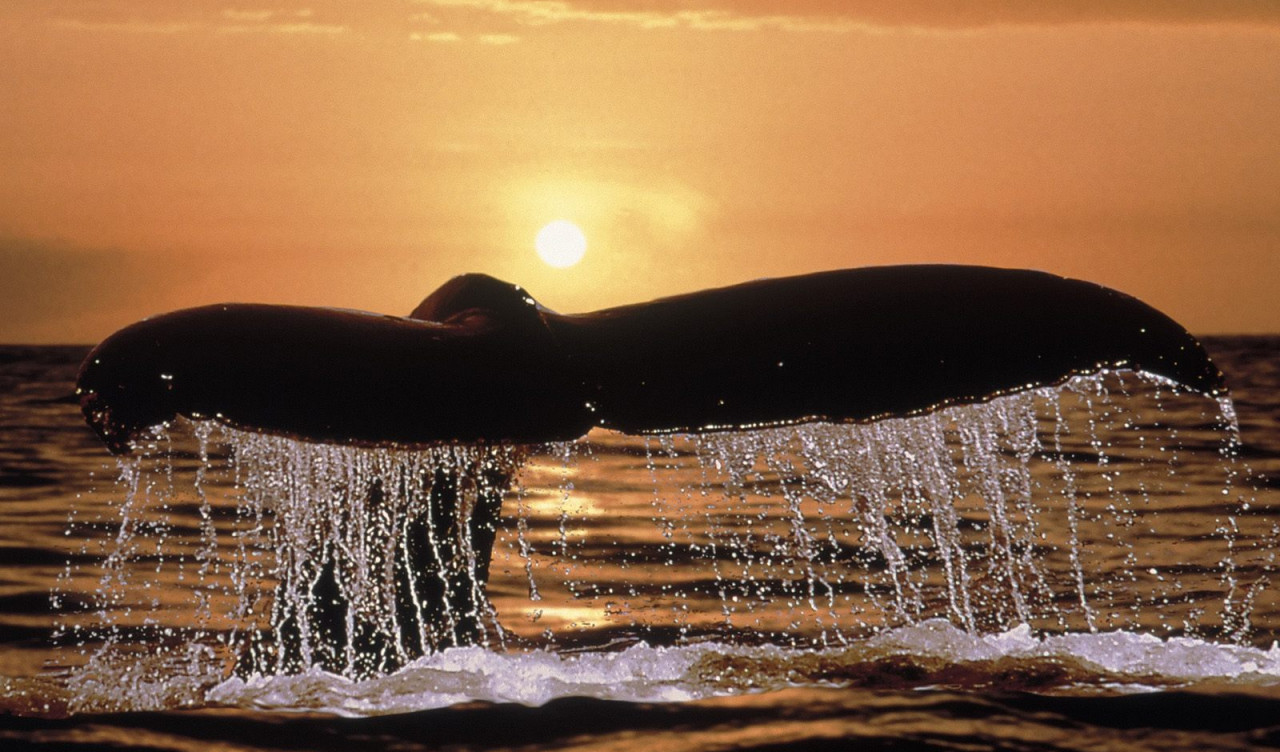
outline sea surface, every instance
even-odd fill
[[[0,347],[0,749],[296,750],[363,749],[671,749],[1203,750],[1280,748],[1280,337],[1209,337],[1204,343],[1227,376],[1232,404],[1180,392],[1167,382],[1120,371],[930,415],[863,426],[800,426],[712,436],[634,437],[598,432],[575,444],[520,448],[521,470],[504,504],[487,590],[482,645],[451,648],[416,658],[390,650],[390,673],[362,668],[256,671],[244,660],[251,646],[269,645],[282,565],[324,550],[341,551],[344,593],[381,592],[376,550],[382,540],[362,490],[419,472],[422,463],[466,464],[466,448],[426,454],[309,446],[205,424],[178,424],[153,436],[139,460],[119,465],[85,426],[71,392],[83,347]],[[290,516],[311,503],[334,519]],[[392,618],[373,604],[368,623]]]

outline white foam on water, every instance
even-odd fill
[[[933,619],[914,625],[903,627],[869,639],[866,645],[877,650],[897,650],[919,657],[930,657],[956,662],[1043,658],[1070,659],[1083,662],[1099,671],[1136,685],[1145,680],[1157,680],[1164,684],[1210,681],[1280,684],[1280,645],[1274,644],[1268,649],[1216,643],[1185,637],[1161,638],[1150,634],[1125,631],[1037,635],[1025,624],[997,634],[981,635],[960,630],[946,620]]]
[[[840,684],[824,677],[805,678],[804,669],[815,662],[849,668],[901,656],[953,666],[1009,661],[1033,664],[1054,661],[1095,669],[1107,682],[1087,684],[1112,691],[1131,692],[1211,681],[1247,685],[1280,685],[1280,645],[1264,649],[1217,644],[1188,638],[1161,639],[1147,634],[1116,632],[1038,636],[1025,625],[998,634],[971,634],[942,619],[931,619],[843,647],[813,650],[774,646],[753,647],[709,642],[670,648],[635,644],[621,651],[563,654],[542,650],[497,653],[477,647],[453,648],[417,660],[392,674],[358,682],[314,668],[299,675],[228,679],[209,690],[206,700],[212,704],[257,710],[325,712],[354,717],[441,708],[473,700],[538,706],[559,697],[584,696],[631,702],[676,702],[791,686]],[[741,666],[769,668],[730,686],[708,677],[704,664],[707,659],[727,660]],[[982,684],[984,668],[970,666],[972,681]],[[1001,677],[988,670],[990,682]]]
[[[543,650],[501,653],[478,647],[452,648],[420,658],[389,675],[358,682],[314,667],[300,675],[230,678],[210,690],[206,700],[215,704],[247,708],[279,710],[314,710],[345,715],[388,714],[443,707],[474,700],[537,706],[559,697],[582,696],[637,702],[674,702],[695,699],[715,693],[713,687],[699,685],[691,675],[691,669],[704,655],[724,648],[716,645],[657,647],[639,644],[617,652],[591,652],[563,654]]]

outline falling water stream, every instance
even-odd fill
[[[1024,672],[1079,664],[1078,681],[1154,684],[1247,674],[1280,677],[1280,652],[1250,646],[1252,609],[1268,589],[1278,534],[1267,518],[1253,517],[1232,404],[1185,393],[1161,377],[1122,371],[1075,377],[1058,387],[1033,389],[916,416],[861,424],[810,423],[753,430],[639,437],[597,432],[578,442],[538,447],[487,445],[395,449],[313,444],[201,422],[158,427],[120,467],[115,516],[89,520],[73,511],[67,535],[83,537],[82,556],[68,564],[58,598],[96,577],[91,606],[65,614],[62,637],[80,656],[68,661],[72,709],[170,707],[206,703],[319,707],[350,713],[389,712],[480,698],[537,702],[573,692],[639,700],[692,698],[786,684],[840,682],[905,651],[942,683],[955,682],[955,665],[1022,659]],[[1221,492],[1210,529],[1203,529],[1203,501],[1186,496],[1185,457],[1214,451]],[[483,525],[483,507],[498,503],[503,513],[496,526]]]

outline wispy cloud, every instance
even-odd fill
[[[272,18],[276,13],[276,11],[270,10],[251,10],[227,9],[222,12],[221,16],[232,21],[243,22],[264,22]]]
[[[434,32],[430,33],[416,32],[411,32],[408,36],[411,41],[437,43],[454,43],[470,39],[481,44],[499,46],[514,44],[521,41],[521,37],[510,34],[483,34],[472,37],[466,37],[454,32]]]
[[[220,33],[253,33],[286,34],[330,35],[344,34],[351,29],[345,25],[304,22],[278,22],[274,23],[221,25],[215,29]]]
[[[451,32],[440,32],[430,33],[412,32],[408,35],[411,41],[422,41],[436,43],[451,43],[461,41],[461,35]]]
[[[227,9],[222,12],[221,17],[233,23],[218,25],[217,31],[227,33],[313,34],[331,35],[344,33],[350,30],[349,25],[338,23],[320,23],[312,21],[315,12],[308,7],[295,10],[287,11],[268,9]]]
[[[968,0],[560,0],[366,0],[358,4],[331,0],[263,0],[175,3],[170,0],[101,0],[91,4],[65,0],[51,0],[50,5],[18,4],[0,10],[0,19],[37,20],[67,29],[89,32],[144,34],[214,33],[337,36],[349,31],[375,31],[406,35],[413,41],[451,42],[446,33],[488,44],[508,44],[524,35],[519,29],[569,23],[626,26],[641,29],[688,29],[727,32],[770,30],[817,33],[896,30],[963,31],[995,27],[1125,24],[1177,26],[1231,25],[1280,30],[1280,0]]]
[[[921,0],[913,3],[900,0],[416,0],[441,9],[463,9],[508,17],[523,24],[537,25],[571,22],[624,24],[647,28],[685,28],[743,31],[771,28],[792,31],[838,32],[857,29],[894,28],[958,29],[1007,25],[1045,25],[1127,23],[1172,24],[1234,24],[1280,26],[1280,2],[1273,0],[1039,0],[971,0],[959,3],[947,0]]]
[[[44,20],[57,28],[107,34],[171,34],[189,33],[338,35],[351,30],[347,15],[333,14],[333,18],[318,19],[314,10],[309,7],[283,9],[252,7],[209,8],[193,4],[149,5],[144,3],[111,5],[107,3],[94,7],[95,14],[78,15],[70,12]],[[360,17],[351,16],[351,23],[360,22]],[[67,11],[75,10],[75,6],[63,5]]]
[[[611,7],[594,7],[589,4],[577,4],[555,0],[419,0],[446,9],[462,9],[512,17],[519,22],[532,25],[542,25],[575,21],[636,25],[645,28],[673,27],[681,25],[683,17],[692,12],[701,15],[702,11],[635,9],[631,8],[626,4],[615,4]]]

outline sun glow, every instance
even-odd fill
[[[556,220],[543,227],[538,233],[535,239],[535,247],[538,254],[548,265],[557,268],[567,268],[579,262],[585,254],[587,242],[582,230],[568,220]]]

